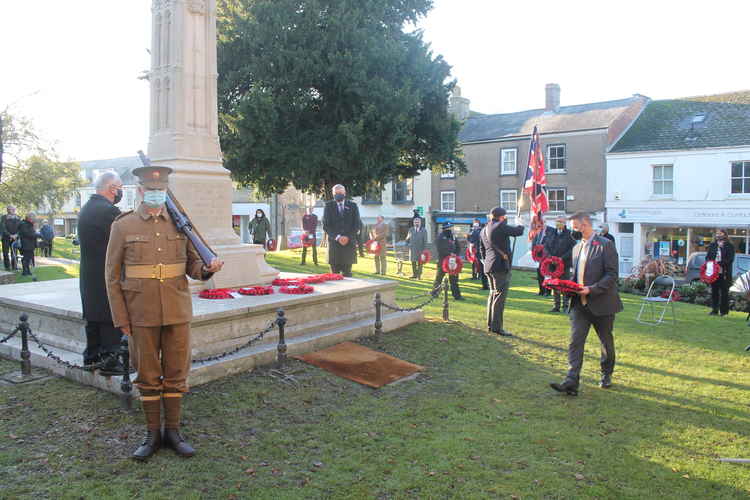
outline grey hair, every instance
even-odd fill
[[[95,181],[95,188],[98,193],[105,190],[113,183],[121,180],[118,174],[114,172],[104,172],[97,177]]]
[[[568,220],[573,221],[585,222],[589,224],[591,224],[591,218],[590,214],[587,213],[582,211],[578,211],[569,217]]]
[[[339,190],[346,190],[345,186],[341,185],[342,184],[338,184],[334,186],[333,185],[332,192],[334,192],[334,193]]]

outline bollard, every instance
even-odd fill
[[[123,335],[121,339],[120,348],[120,352],[121,360],[125,370],[120,387],[122,392],[121,399],[122,406],[127,410],[132,410],[132,384],[130,378],[129,340],[127,335]]]
[[[443,284],[444,289],[443,306],[443,320],[448,322],[449,318],[449,308],[448,295],[449,279],[446,277]]]
[[[31,374],[30,353],[28,345],[28,334],[29,330],[28,319],[28,315],[24,312],[20,317],[19,330],[20,328],[22,345],[21,350],[21,372],[22,376],[30,376]]]
[[[283,309],[278,309],[277,314],[277,320],[276,320],[279,330],[279,339],[277,349],[277,365],[280,369],[286,361],[287,357],[287,347],[285,341],[285,325],[287,321]]]

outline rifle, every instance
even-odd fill
[[[183,233],[194,246],[204,264],[208,267],[217,255],[209,246],[198,232],[193,226],[184,209],[179,203],[171,190],[167,189],[167,195],[165,204],[167,211],[178,230]],[[138,154],[144,166],[151,167],[151,162],[140,149]]]

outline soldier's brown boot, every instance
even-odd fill
[[[181,435],[179,431],[180,425],[182,393],[164,393],[163,398],[165,413],[165,426],[163,438],[165,446],[173,449],[179,456],[186,457],[191,457],[195,454],[195,450]]]
[[[144,393],[141,397],[142,404],[146,420],[147,430],[143,443],[133,453],[132,458],[139,461],[145,461],[160,449],[161,445],[161,434],[160,430],[161,424],[161,396],[157,393]]]

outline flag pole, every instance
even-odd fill
[[[524,195],[526,171],[527,171],[529,163],[531,159],[533,138],[537,130],[537,126],[535,125],[530,137],[529,144],[529,152],[527,156],[527,161],[525,170],[521,180],[521,184],[519,202],[523,197]],[[511,258],[514,259],[515,257],[515,252],[517,237],[513,236],[513,242],[511,252]],[[519,221],[521,216],[521,204],[517,201],[517,221]],[[510,267],[512,269],[513,262],[511,260]]]

